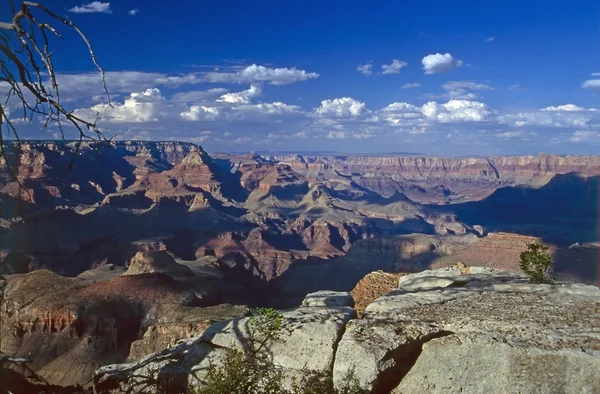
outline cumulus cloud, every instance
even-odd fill
[[[158,88],[152,88],[144,91],[131,93],[129,97],[125,100],[123,104],[115,103],[110,107],[103,104],[99,104],[87,109],[78,109],[74,111],[75,115],[92,120],[99,112],[103,120],[113,123],[144,122],[154,122],[169,116],[172,109],[173,105],[166,100]]]
[[[422,85],[419,83],[406,83],[408,84],[404,84],[401,88],[405,89],[409,89],[416,88],[420,87]]]
[[[213,100],[224,95],[228,90],[224,88],[215,88],[211,89],[205,90],[196,91],[198,90],[176,93],[171,100],[184,103],[196,103],[201,102],[207,100]]]
[[[357,71],[358,71],[367,76],[372,74],[372,64],[368,63],[366,64],[357,66]]]
[[[424,117],[421,108],[409,103],[403,102],[395,102],[382,109],[379,115],[382,120],[392,125],[411,126],[424,123]]]
[[[140,10],[136,8],[137,9],[132,9],[128,11],[128,14],[132,16],[134,16],[138,14]]]
[[[595,92],[600,92],[600,79],[596,79],[592,80],[588,80],[583,83],[582,88],[597,91]]]
[[[586,109],[573,104],[564,104],[566,105],[552,106],[551,106],[541,109],[543,111],[565,111],[569,112],[576,111],[597,111],[594,109]]]
[[[364,112],[366,107],[365,103],[361,102],[349,97],[342,97],[344,98],[339,98],[324,100],[322,101],[320,106],[314,111],[318,115],[329,117],[346,118],[357,117]]]
[[[237,84],[246,82],[253,85],[258,85],[262,82],[278,85],[282,85],[312,78],[316,78],[318,74],[295,69],[277,69],[260,66],[252,67],[252,66],[236,71],[229,69],[218,71],[172,74],[132,71],[106,71],[106,87],[115,101],[121,93],[128,94],[132,92],[138,92],[157,87],[170,89],[185,86],[189,86],[212,82],[217,82]],[[57,74],[57,80],[64,100],[92,102],[93,97],[99,98],[103,97],[102,101],[106,102],[102,80],[98,73],[76,73],[72,74]],[[203,96],[210,95],[215,91],[219,96],[228,92],[225,88],[218,90],[210,89],[205,92],[192,93],[182,92],[179,98],[192,99],[194,95]],[[0,82],[0,94],[4,91]]]
[[[464,63],[460,60],[455,60],[450,53],[443,54],[437,53],[425,56],[422,60],[423,68],[425,74],[437,74],[447,72],[456,67],[459,67]]]
[[[300,111],[300,107],[293,105],[289,105],[282,102],[275,102],[271,103],[263,103],[252,105],[248,105],[237,107],[233,107],[238,111],[242,111],[247,113],[254,112],[259,112],[260,114],[275,115],[280,115],[299,112]]]
[[[571,136],[569,140],[572,142],[600,142],[600,132],[593,131],[587,130],[579,130],[574,132]]]
[[[484,122],[490,119],[493,113],[484,103],[466,100],[451,100],[444,104],[439,104],[435,102],[428,102],[421,107],[421,111],[427,118],[435,120],[442,123],[455,122]]]
[[[494,88],[485,82],[469,81],[448,81],[441,86],[446,90],[444,101],[433,100],[423,105],[417,105],[413,102],[396,102],[379,109],[367,108],[367,104],[350,97],[335,98],[324,100],[315,108],[304,108],[281,101],[267,102],[258,101],[264,81],[249,82],[246,87],[231,91],[222,87],[202,90],[195,85],[210,82],[205,72],[181,74],[143,73],[129,71],[111,73],[109,78],[119,97],[113,101],[114,109],[100,104],[93,97],[97,92],[97,75],[72,75],[60,81],[64,100],[72,99],[73,95],[88,98],[70,102],[78,104],[75,114],[93,120],[100,111],[99,126],[110,135],[118,134],[122,139],[130,138],[195,141],[215,150],[227,150],[238,138],[247,139],[248,148],[257,149],[268,140],[279,149],[313,149],[316,145],[325,149],[343,147],[353,149],[387,149],[390,143],[407,150],[411,140],[422,145],[418,148],[434,153],[428,147],[440,146],[439,137],[445,141],[437,152],[452,151],[461,144],[467,152],[472,152],[473,146],[508,147],[517,138],[540,150],[552,141],[573,142],[569,147],[580,152],[590,152],[585,143],[574,144],[574,142],[597,141],[595,136],[600,130],[600,110],[569,103],[536,109],[502,111],[489,108],[482,100],[456,98],[470,94],[489,91]],[[229,68],[211,72],[238,76],[224,78],[236,84],[243,68]],[[364,140],[359,145],[351,141]],[[498,148],[494,154],[503,152]]]
[[[218,99],[216,100],[217,102],[238,103],[249,104],[251,98],[261,95],[261,90],[260,86],[256,85],[251,85],[250,89],[243,91],[235,93],[227,93],[223,95]]]
[[[248,83],[265,82],[274,85],[284,85],[306,80],[318,78],[320,74],[313,72],[308,72],[304,70],[297,69],[296,67],[288,68],[271,68],[254,64],[235,72],[226,72],[215,71],[203,73],[206,81],[216,83],[216,82],[225,83]]]
[[[93,2],[79,6],[75,6],[67,10],[73,13],[104,13],[109,14],[113,12],[110,8],[110,2],[105,2],[107,3],[97,1],[93,1]]]
[[[391,64],[387,65],[381,65],[382,71],[383,69],[382,74],[386,75],[391,74],[395,74],[400,72],[402,68],[406,67],[407,63],[403,61],[401,61],[397,59],[393,59]]]
[[[180,115],[183,120],[189,121],[212,120],[216,119],[219,115],[219,109],[214,107],[210,107],[201,105],[193,105],[186,111],[181,112]]]
[[[596,109],[588,109],[571,104],[547,107],[539,110],[533,110],[506,114],[498,117],[498,121],[503,124],[506,124],[517,127],[540,126],[562,128],[586,128],[600,120],[600,112]]]
[[[344,131],[330,131],[327,136],[328,139],[344,139],[348,138],[348,133]]]

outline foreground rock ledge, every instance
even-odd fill
[[[351,370],[362,387],[373,393],[522,393],[526,392],[571,393],[600,393],[600,288],[578,284],[531,285],[524,276],[480,267],[461,267],[427,271],[400,278],[399,287],[368,305],[363,319],[355,319],[354,311],[339,301],[348,299],[345,294],[322,293],[306,296],[305,307],[283,312],[287,322],[283,339],[271,347],[274,363],[282,368],[288,377],[297,376],[304,369],[331,374],[337,387]],[[103,367],[96,372],[95,385],[98,392],[104,389],[123,390],[134,386],[136,392],[158,392],[157,386],[172,392],[185,389],[187,384],[200,385],[205,368],[211,363],[218,363],[229,349],[239,348],[247,333],[247,318],[214,324],[202,336],[184,341],[175,347],[155,354],[135,363]]]
[[[242,350],[248,344],[249,332],[249,317],[214,324],[200,336],[181,341],[176,346],[154,354],[133,363],[106,366],[95,372],[94,387],[96,392],[121,392],[154,393],[159,392],[176,393],[185,392],[187,388],[201,385],[210,365],[222,362],[231,350]],[[335,350],[347,322],[357,315],[350,306],[353,302],[351,296],[347,293],[326,292],[308,296],[303,304],[310,305],[282,312],[285,320],[282,337],[271,345],[268,350],[274,364],[282,369],[286,380],[290,381],[294,378],[299,378],[307,371],[314,373],[331,375],[335,354]]]
[[[334,369],[334,380],[338,385],[349,370],[353,370],[362,387],[377,393],[499,393],[552,392],[600,393],[600,291],[597,287],[578,284],[532,285],[520,274],[501,272],[479,267],[472,267],[468,270],[454,268],[426,271],[400,278],[399,288],[381,297],[367,307],[364,319],[350,321],[338,347]]]

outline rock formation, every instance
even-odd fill
[[[597,328],[600,322],[600,288],[580,284],[564,283],[533,285],[522,274],[464,266],[425,271],[400,277],[397,288],[368,304],[363,319],[356,319],[353,310],[348,307],[349,293],[321,292],[307,296],[301,307],[284,312],[283,336],[269,347],[273,362],[290,379],[308,371],[330,374],[337,387],[350,372],[356,377],[361,387],[372,393],[415,393],[428,392],[445,393],[468,392],[512,393],[521,392],[592,392],[600,386],[600,341]],[[242,349],[248,338],[248,318],[214,324],[202,334],[134,363],[107,366],[99,369],[94,376],[95,388],[119,390],[135,387],[141,392],[174,391],[201,384],[210,363],[218,363],[230,349]],[[159,382],[144,386],[144,382]]]
[[[189,267],[176,263],[172,256],[164,251],[140,251],[131,259],[127,271],[123,275],[157,274],[164,274],[173,277],[193,277],[194,275]]]
[[[128,275],[116,276],[95,275],[93,283],[79,278],[66,278],[45,270],[38,270],[25,275],[9,278],[0,312],[3,318],[0,335],[2,352],[19,357],[30,357],[33,361],[30,367],[52,384],[69,385],[90,384],[93,371],[104,364],[136,359],[165,347],[174,340],[199,334],[214,321],[241,315],[247,310],[244,306],[220,305],[217,298],[211,306],[201,306],[202,298],[216,296],[212,290],[215,279],[210,277],[190,277],[191,269],[182,265],[173,269],[177,264],[164,252],[141,252],[133,260]],[[165,273],[177,278],[184,277],[186,281],[177,281]],[[148,273],[150,267],[154,273]]]

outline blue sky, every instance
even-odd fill
[[[600,154],[600,73],[600,33],[600,3],[591,1],[501,1],[437,1],[417,2],[377,1],[227,2],[185,1],[169,2],[128,0],[89,2],[54,0],[46,5],[77,22],[89,37],[108,76],[108,86],[116,106],[105,110],[98,79],[80,41],[68,33],[64,43],[57,43],[55,60],[63,92],[79,115],[93,118],[101,110],[103,131],[123,139],[182,140],[196,142],[213,151],[284,150],[330,150],[361,153],[407,151],[441,155],[477,155],[554,153],[565,154]],[[22,126],[28,138],[51,138],[56,131],[43,135]],[[1,15],[7,15],[7,8],[0,8]]]

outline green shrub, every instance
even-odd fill
[[[362,394],[367,393],[360,389],[353,373],[349,373],[344,386],[338,391],[334,390],[332,378],[328,376],[307,372],[300,382],[296,380],[291,382],[291,389],[284,389],[285,378],[282,370],[274,365],[267,351],[269,344],[281,337],[283,325],[283,315],[274,309],[266,308],[259,308],[252,311],[252,315],[249,320],[249,336],[250,342],[243,352],[239,351],[231,351],[222,363],[210,366],[202,386],[197,388],[190,387],[188,392],[195,394]]]
[[[551,265],[551,256],[548,251],[548,247],[540,243],[530,243],[526,245],[528,249],[520,254],[520,266],[523,272],[528,275],[532,283],[544,283],[553,282],[549,272]]]

